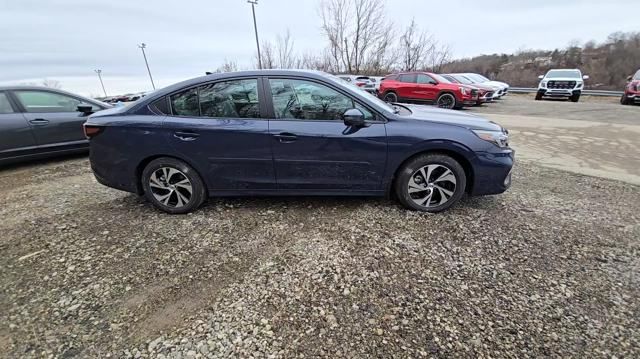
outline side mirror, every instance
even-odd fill
[[[365,118],[364,114],[361,110],[354,108],[344,111],[343,118],[345,125],[355,127],[361,127],[365,126]]]
[[[626,80],[628,81],[626,82],[631,82],[633,78],[632,76],[628,76]]]
[[[541,80],[544,79],[544,75],[539,75],[538,78],[539,79]]]
[[[89,115],[93,113],[93,107],[90,105],[78,105],[77,107],[77,111],[82,113],[86,115]]]
[[[587,75],[583,75],[582,78],[584,80],[588,80],[589,78],[589,76]]]

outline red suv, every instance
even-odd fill
[[[472,87],[466,85],[453,83],[441,76],[436,74],[424,72],[411,72],[390,75],[386,76],[381,83],[379,93],[379,97],[388,102],[408,102],[431,103],[436,104],[439,108],[454,109],[459,109],[466,105],[475,105],[478,101],[478,90]]]
[[[628,82],[623,95],[621,99],[621,104],[626,105],[636,104],[640,104],[640,70],[638,70],[633,77],[629,75]]]

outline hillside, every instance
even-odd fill
[[[591,41],[581,46],[574,43],[563,49],[545,50],[530,50],[520,51],[515,54],[501,54],[483,55],[471,58],[452,61],[443,66],[443,72],[474,72],[481,73],[490,78],[504,81],[515,87],[536,87],[538,82],[538,76],[553,68],[580,68],[584,74],[591,76],[586,84],[586,88],[608,90],[621,90],[625,85],[627,76],[631,75],[640,68],[640,33],[618,33],[610,34],[606,42],[599,44]]]

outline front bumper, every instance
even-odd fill
[[[538,94],[539,94],[546,97],[570,97],[575,95],[579,95],[581,93],[581,89],[557,89],[539,88],[538,90]]]
[[[640,92],[636,93],[625,93],[625,97],[630,101],[636,103],[640,103]]]
[[[513,167],[515,160],[515,151],[510,148],[499,149],[495,152],[478,152],[474,162],[473,185],[470,192],[472,196],[497,194],[505,192],[511,185],[511,176]]]

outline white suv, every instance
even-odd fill
[[[578,102],[582,91],[584,87],[584,80],[588,80],[589,76],[583,76],[579,69],[553,69],[548,71],[546,75],[539,76],[540,82],[538,86],[538,90],[536,95],[535,100],[542,100],[544,97],[567,98],[574,102]]]

